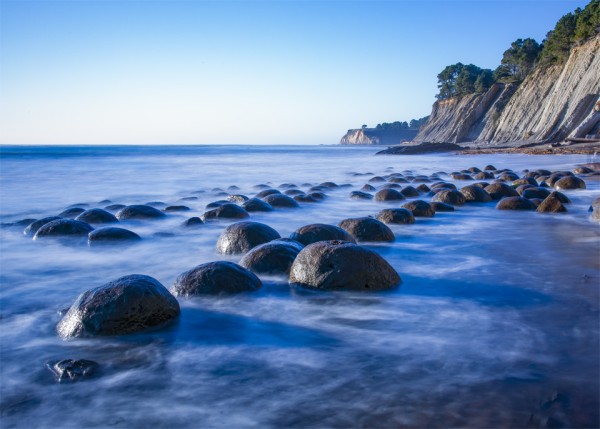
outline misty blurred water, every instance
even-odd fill
[[[169,287],[178,274],[204,262],[225,259],[215,252],[216,239],[229,222],[215,222],[192,230],[179,227],[187,217],[202,215],[205,204],[223,198],[219,190],[251,196],[258,192],[254,185],[292,183],[303,189],[327,181],[350,185],[330,191],[324,202],[253,215],[249,219],[270,225],[284,237],[306,223],[338,223],[345,218],[371,215],[398,204],[350,200],[349,191],[360,189],[372,176],[407,170],[426,175],[491,164],[520,173],[525,169],[569,170],[590,160],[584,156],[485,155],[374,156],[376,147],[209,146],[201,147],[2,147],[0,151],[0,223],[54,215],[74,204],[103,207],[111,203],[134,204],[156,201],[190,206],[191,212],[169,214],[164,220],[121,222],[144,238],[138,246],[98,248],[32,240],[15,227],[0,228],[0,424],[3,428],[29,427],[597,427],[599,423],[599,304],[600,228],[589,220],[588,206],[600,193],[600,183],[589,179],[586,190],[566,191],[572,201],[565,215],[496,211],[494,203],[472,204],[408,225],[394,225],[395,242],[367,246],[387,259],[404,279],[400,288],[384,293],[319,293],[290,289],[285,278],[266,277],[260,292],[229,297],[181,299],[182,315],[178,325],[162,331],[124,337],[64,341],[54,332],[60,310],[68,307],[81,292],[128,274],[147,274]],[[67,358],[96,360],[103,371],[98,378],[71,384],[57,384],[44,363]],[[242,255],[225,258],[238,262]]]

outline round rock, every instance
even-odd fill
[[[270,242],[259,245],[250,250],[240,261],[240,265],[257,274],[284,275],[288,275],[292,264],[299,252],[304,247],[298,242],[299,246],[291,243],[280,240],[275,240]]]
[[[180,313],[180,308],[177,301],[162,284],[152,277],[137,274],[125,276],[94,289],[87,291],[80,295],[65,315],[57,325],[58,334],[62,337],[79,337],[121,335],[135,333],[154,328],[158,328],[176,320]]]
[[[493,200],[498,200],[504,197],[511,197],[518,196],[518,192],[512,187],[504,183],[496,182],[498,183],[493,183],[483,189],[491,196]]]
[[[440,202],[452,205],[464,205],[466,201],[465,196],[461,192],[454,190],[441,190],[434,195],[432,199],[433,202]]]
[[[104,244],[115,244],[125,242],[133,242],[141,240],[141,237],[137,234],[127,229],[115,227],[102,227],[90,232],[88,236],[88,245],[92,246]]]
[[[280,234],[275,230],[266,224],[255,222],[246,221],[232,224],[227,227],[221,234],[218,239],[216,247],[217,252],[223,254],[237,254],[244,253],[257,246],[275,239],[280,238]]]
[[[296,230],[290,237],[292,239],[299,242],[305,246],[320,241],[335,240],[339,240],[351,242],[355,242],[354,238],[343,229],[333,225],[316,223],[318,224],[312,224],[306,225]]]
[[[93,227],[85,222],[69,219],[59,219],[47,223],[38,229],[33,238],[35,240],[47,237],[87,237],[90,232],[93,231]]]
[[[391,209],[383,209],[377,214],[376,219],[384,223],[389,224],[411,224],[415,222],[415,220],[412,211],[405,208],[393,208]]]
[[[236,293],[256,291],[262,286],[260,279],[250,271],[234,263],[226,261],[217,261],[199,265],[194,268],[179,275],[171,288],[171,292],[176,296],[181,296],[186,297],[200,295],[232,294]]]
[[[374,197],[375,201],[391,201],[404,200],[405,198],[403,194],[399,191],[395,189],[385,188],[387,189],[382,189],[377,192]]]
[[[312,288],[330,290],[376,291],[393,288],[401,282],[400,276],[389,264],[386,260],[376,253],[364,247],[351,243],[340,241],[323,241],[306,246],[297,256],[291,268],[289,280],[291,284]]]
[[[519,196],[514,196],[512,197],[506,197],[500,200],[496,206],[496,209],[503,210],[536,210],[536,207],[534,203],[527,199]]]
[[[460,192],[464,197],[466,202],[481,202],[483,203],[492,201],[492,197],[482,187],[475,185],[469,185],[461,188]]]
[[[58,214],[58,217],[63,218],[75,218],[82,213],[86,211],[84,208],[76,207],[72,207],[65,210]]]
[[[248,212],[268,212],[273,210],[272,206],[264,201],[257,198],[251,198],[241,205]]]
[[[553,186],[557,190],[563,190],[582,189],[586,189],[585,181],[575,176],[565,176],[556,181]]]
[[[123,208],[116,213],[116,217],[120,220],[133,219],[155,219],[162,218],[166,216],[163,212],[155,208],[148,205],[131,205]]]
[[[340,222],[339,227],[343,229],[355,238],[357,242],[385,242],[394,241],[395,237],[391,229],[382,222],[376,219],[368,217],[361,217],[359,218],[352,218],[346,219]]]
[[[406,208],[412,212],[413,216],[418,217],[430,217],[434,216],[435,212],[433,208],[432,208],[430,204],[422,200],[416,200],[403,204],[402,208]]]
[[[243,208],[235,204],[231,203],[226,203],[214,209],[210,210],[206,212],[202,215],[201,220],[205,222],[208,220],[221,219],[241,219],[249,217],[248,212]]]
[[[32,236],[44,225],[55,220],[63,219],[61,217],[57,216],[49,216],[51,217],[47,217],[37,220],[36,220],[31,223],[24,229],[23,233],[26,235]]]
[[[271,205],[272,207],[279,208],[295,208],[299,207],[299,206],[295,199],[283,194],[272,194],[265,197],[264,201]]]
[[[93,208],[85,211],[78,215],[75,219],[81,221],[86,222],[92,224],[113,223],[118,222],[118,219],[111,213],[105,210],[97,208]]]
[[[349,195],[350,199],[361,200],[369,200],[373,199],[373,195],[370,194],[365,192],[359,191],[352,191]]]

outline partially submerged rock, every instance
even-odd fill
[[[280,238],[280,234],[276,230],[265,224],[257,222],[244,221],[229,225],[221,234],[218,239],[216,246],[217,252],[223,254],[238,254],[247,252],[252,248],[275,239]]]
[[[414,217],[430,217],[434,216],[435,212],[433,208],[432,208],[430,204],[422,200],[416,200],[403,204],[402,207],[411,211]]]
[[[415,222],[415,220],[412,211],[406,208],[393,208],[391,209],[383,209],[377,214],[376,219],[384,223],[389,224],[411,224]]]
[[[86,210],[78,215],[75,220],[86,222],[92,224],[114,223],[118,222],[118,218],[111,213],[105,210],[97,208]]]
[[[241,260],[239,264],[244,267],[257,274],[284,275],[288,275],[293,262],[303,247],[300,243],[292,244],[291,240],[287,242],[283,240],[273,240],[273,241],[259,245],[250,250]]]
[[[260,279],[250,271],[234,263],[226,261],[217,261],[199,265],[194,268],[179,275],[171,288],[173,295],[186,297],[198,295],[207,295],[230,294],[255,291],[259,289],[262,285]]]
[[[343,229],[356,239],[357,242],[387,242],[394,241],[395,237],[391,229],[382,222],[376,219],[369,217],[361,217],[359,218],[352,218],[346,219],[340,222],[339,227]]]
[[[69,219],[58,219],[47,223],[38,229],[33,238],[35,240],[47,237],[86,237],[93,230],[92,226],[85,222]]]
[[[291,234],[290,238],[301,243],[305,246],[320,241],[335,240],[339,240],[351,242],[355,242],[354,238],[344,230],[342,228],[332,225],[316,223],[303,226]]]
[[[120,220],[133,219],[157,219],[162,218],[166,216],[163,212],[155,208],[148,205],[130,205],[123,208],[116,213],[116,217]]]
[[[241,219],[249,217],[248,212],[243,208],[235,204],[231,203],[226,203],[204,213],[201,218],[204,223],[208,220],[227,219]]]
[[[91,231],[88,236],[88,245],[93,246],[105,244],[112,244],[136,242],[141,240],[141,237],[137,234],[127,229],[116,227],[103,227]]]
[[[401,281],[400,276],[380,255],[364,247],[355,244],[342,241],[322,241],[306,246],[298,255],[291,268],[289,280],[291,284],[311,288],[330,290],[377,291],[396,287]]]
[[[514,196],[512,197],[506,197],[500,200],[496,206],[496,209],[503,210],[536,210],[535,204],[531,201],[525,198],[518,196]]]
[[[58,383],[69,382],[74,382],[93,377],[98,372],[99,366],[97,362],[85,359],[71,360],[73,359],[64,359],[59,361],[51,362],[46,363],[46,367],[53,373]]]
[[[82,293],[57,325],[57,331],[60,336],[65,338],[74,337],[85,337],[119,335],[130,334],[161,327],[176,320],[180,313],[180,308],[177,301],[162,284],[152,277],[134,274],[122,277],[97,288]]]

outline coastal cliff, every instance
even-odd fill
[[[520,85],[513,83],[495,83],[486,92],[441,100],[434,103],[430,119],[412,141],[419,142],[449,142],[453,143],[472,142],[493,146],[511,142],[525,144],[559,142],[571,138],[597,138],[600,132],[600,37],[597,35],[581,45],[573,47],[567,60],[564,64],[536,68]]]
[[[404,141],[412,141],[416,136],[419,130],[413,129],[404,129],[398,130],[394,129],[390,130],[383,130],[375,128],[363,128],[359,129],[351,129],[340,139],[340,144],[345,145],[390,145],[399,144]]]

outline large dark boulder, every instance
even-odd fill
[[[500,200],[496,206],[496,209],[503,210],[536,210],[535,204],[531,201],[525,198],[518,196],[514,196],[512,197],[506,197]]]
[[[413,214],[411,210],[404,208],[394,208],[390,209],[383,209],[377,214],[376,219],[386,224],[411,224],[415,222]]]
[[[542,213],[556,213],[567,212],[567,210],[562,203],[559,198],[554,195],[549,195],[537,206],[536,211]]]
[[[355,244],[342,241],[322,241],[306,246],[297,256],[291,268],[289,280],[291,284],[311,288],[331,290],[377,291],[396,287],[401,281],[400,276],[389,264],[386,260],[376,253],[364,247]]]
[[[452,205],[464,205],[466,201],[465,196],[461,192],[454,190],[441,190],[435,194],[432,198],[432,202],[440,202]]]
[[[217,252],[223,254],[238,254],[247,252],[254,247],[281,237],[276,230],[265,224],[257,222],[244,221],[235,223],[228,226],[221,234],[218,239],[216,246]]]
[[[519,196],[518,192],[512,187],[504,183],[497,182],[493,183],[483,189],[492,197],[493,200],[500,200],[501,198],[508,197]]]
[[[284,275],[288,275],[292,264],[296,257],[303,247],[300,243],[294,244],[291,240],[287,242],[283,240],[273,240],[273,241],[259,245],[250,250],[241,260],[239,264],[244,267],[257,274]]]
[[[49,216],[51,217],[47,217],[37,220],[36,220],[29,224],[23,231],[24,235],[32,236],[44,225],[50,222],[57,220],[62,219],[61,217],[57,216]]]
[[[118,219],[111,213],[105,210],[97,208],[93,208],[85,211],[78,215],[75,220],[86,222],[92,224],[113,223],[118,222]]]
[[[351,218],[343,220],[339,223],[339,227],[343,229],[355,238],[356,242],[385,242],[394,241],[395,237],[391,229],[382,222],[376,219],[369,217],[361,217],[359,218]]]
[[[405,198],[403,194],[399,191],[395,189],[385,188],[387,189],[382,189],[377,192],[373,198],[377,201],[389,201],[404,200]]]
[[[47,237],[88,237],[89,232],[93,231],[93,227],[85,222],[69,219],[58,219],[45,224],[37,230],[33,238],[35,240]]]
[[[430,204],[422,200],[416,200],[409,202],[402,205],[402,208],[406,208],[412,212],[414,217],[430,217],[434,216],[435,212],[433,208],[432,208]]]
[[[286,195],[282,194],[272,194],[265,197],[263,200],[275,208],[295,208],[299,207],[299,206],[296,200]]]
[[[586,185],[585,181],[575,176],[565,176],[556,181],[553,186],[557,190],[563,190],[582,189],[586,189]]]
[[[332,225],[316,223],[303,226],[290,235],[291,239],[299,242],[305,246],[320,241],[335,240],[339,240],[351,242],[355,242],[354,238],[344,230],[342,228]]]
[[[112,244],[136,242],[141,240],[141,237],[137,234],[127,229],[115,227],[102,227],[90,232],[88,236],[88,245],[93,246],[105,244]]]
[[[176,320],[180,313],[180,308],[177,301],[162,284],[152,277],[134,274],[122,277],[97,288],[82,293],[57,325],[57,332],[62,337],[80,337],[122,335],[140,332],[153,328],[158,328]]]
[[[171,292],[176,296],[181,296],[186,297],[198,295],[206,295],[229,294],[244,292],[249,292],[257,290],[262,286],[260,279],[250,271],[234,263],[226,261],[217,261],[199,265],[194,268],[179,275],[171,288]]]
[[[474,202],[483,203],[492,201],[492,197],[482,187],[475,185],[469,185],[461,188],[460,192],[464,197],[466,202]]]
[[[248,212],[266,212],[273,211],[273,207],[268,203],[260,199],[256,198],[251,198],[241,205]]]
[[[123,208],[116,213],[116,217],[120,220],[133,219],[157,219],[162,218],[166,216],[163,212],[155,208],[148,205],[130,205]]]
[[[235,204],[231,203],[227,203],[208,211],[203,214],[201,219],[204,223],[208,220],[223,219],[241,219],[249,217],[248,212],[243,208]]]

